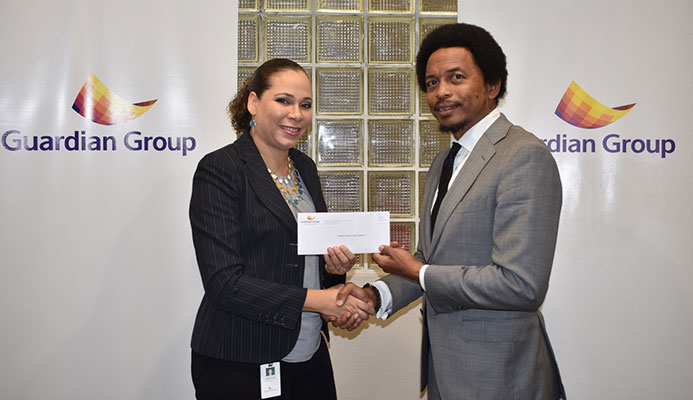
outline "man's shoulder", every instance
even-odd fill
[[[501,113],[494,123],[489,128],[485,133],[485,136],[494,144],[513,142],[514,143],[518,142],[535,143],[537,142],[542,143],[535,135],[521,126],[513,123],[502,113]]]
[[[536,146],[540,150],[548,150],[544,142],[533,133],[520,126],[511,123],[507,131],[507,133],[503,141],[507,145],[511,145],[513,148],[525,146]]]
[[[515,140],[520,140],[533,141],[539,140],[536,135],[531,132],[523,127],[523,126],[511,123],[508,129],[508,136],[513,138]]]
[[[519,159],[525,160],[529,159],[544,160],[541,162],[555,164],[555,160],[551,152],[544,142],[531,132],[519,125],[510,124],[506,134],[503,138],[495,144],[496,157],[500,160],[505,160],[506,163],[512,163],[512,160]]]

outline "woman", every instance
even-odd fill
[[[261,385],[271,392],[261,374],[279,366],[281,399],[336,399],[336,394],[330,359],[322,332],[328,337],[327,328],[320,315],[338,317],[352,312],[355,325],[375,310],[353,297],[342,307],[336,307],[336,293],[345,281],[345,273],[354,265],[355,257],[345,246],[330,248],[324,256],[298,256],[296,212],[326,211],[315,165],[309,157],[293,148],[311,124],[313,103],[311,83],[303,69],[292,60],[273,59],[266,62],[247,80],[228,106],[234,128],[243,134],[233,143],[207,155],[200,161],[194,177],[190,213],[194,245],[205,291],[197,316],[192,337],[192,375],[198,399],[260,399]]]

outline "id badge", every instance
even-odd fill
[[[262,364],[260,368],[261,399],[266,399],[281,396],[280,362],[274,362],[274,363]]]

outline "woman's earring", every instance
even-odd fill
[[[256,124],[255,120],[251,120],[250,122],[250,126],[253,127],[257,126],[256,125]]]

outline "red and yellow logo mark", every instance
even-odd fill
[[[635,103],[613,108],[609,108],[588,95],[574,80],[564,94],[555,111],[556,115],[566,122],[580,128],[591,129],[604,127],[614,122],[622,117],[630,111],[635,105]]]
[[[103,125],[114,125],[124,123],[139,117],[153,106],[157,99],[138,103],[131,104],[114,93],[92,73],[91,73],[78,94],[73,104],[72,108],[78,113],[84,117],[96,123]]]

